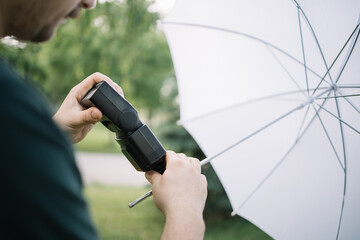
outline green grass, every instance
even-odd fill
[[[89,202],[91,211],[96,225],[103,240],[122,239],[136,240],[139,239],[160,239],[164,223],[164,218],[162,214],[154,205],[152,199],[147,200],[131,209],[128,208],[127,204],[149,190],[149,188],[139,188],[119,187],[95,185],[86,186],[85,193]],[[266,234],[250,223],[238,217],[234,217],[225,219],[215,218],[206,220],[206,233],[205,240],[232,239],[242,239],[249,240],[254,239],[259,240],[271,239]]]
[[[85,191],[87,197],[89,201],[91,211],[102,239],[106,240],[115,239],[131,239],[135,240],[140,239],[159,239],[161,235],[162,229],[164,222],[164,218],[154,205],[152,200],[145,201],[132,209],[128,208],[127,204],[150,190],[145,188],[110,187],[106,186],[93,185],[87,187]]]

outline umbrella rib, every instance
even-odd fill
[[[270,99],[288,95],[300,93],[305,91],[307,90],[300,90],[298,91],[292,91],[274,94],[263,97],[250,100],[242,102],[237,103],[232,105],[223,107],[211,112],[195,116],[184,120],[181,120],[177,123],[181,124],[185,124],[183,123],[189,122],[206,117],[217,113],[235,108],[239,106],[241,106],[257,102]],[[324,88],[318,88],[322,90],[329,88],[322,87]],[[311,89],[309,90],[313,90],[315,89]]]
[[[360,86],[352,85],[338,85],[337,84],[338,88],[345,89],[352,88],[356,88],[354,89],[360,88]]]
[[[352,103],[350,99],[346,98],[349,97],[358,96],[360,95],[344,95],[340,89],[353,88],[358,89],[356,88],[360,88],[360,86],[348,86],[338,85],[337,87],[339,88],[338,93],[341,95],[336,97],[343,97],[348,103],[350,105],[360,114],[360,110]]]
[[[303,132],[301,134],[295,141],[293,144],[285,154],[284,156],[274,167],[268,174],[258,185],[249,195],[244,201],[242,204],[240,204],[238,208],[234,211],[233,211],[231,215],[234,216],[254,195],[262,186],[266,181],[268,179],[272,176],[272,175],[285,160],[286,158],[294,148],[302,137],[303,137],[306,132],[316,117],[316,115],[314,115],[311,120],[307,125]],[[324,105],[327,100],[326,98],[324,101],[323,99],[322,105]],[[320,111],[320,107],[319,109],[315,111],[318,112]],[[329,92],[328,95],[330,94]]]
[[[299,27],[301,42],[302,51],[304,67],[306,83],[307,90],[308,96],[309,94],[309,87],[308,78],[306,62],[305,48],[303,38],[302,28],[300,14],[300,6],[298,6],[298,17]]]
[[[360,115],[360,110],[350,101],[351,100],[347,98],[343,98],[356,110]]]
[[[345,172],[345,170],[344,166],[341,161],[339,156],[331,139],[320,116],[313,103],[312,105],[316,113],[316,115],[319,120],[326,135],[334,152],[339,163],[344,172]]]
[[[321,47],[317,37],[313,28],[305,13],[301,7],[296,0],[294,0],[295,3],[298,8],[302,13],[302,14],[304,17],[308,26],[310,29],[315,40],[321,55],[326,68],[327,70],[328,68],[328,66],[326,61]],[[330,72],[328,73],[331,81],[333,84],[333,81]],[[324,80],[324,81],[328,82],[325,80]]]
[[[256,37],[245,33],[229,29],[218,27],[203,24],[189,23],[182,22],[166,21],[162,21],[163,24],[176,25],[194,27],[209,29],[219,31],[226,32],[238,35],[242,35],[243,36],[254,40],[260,42],[277,50],[296,62],[301,65],[305,65],[302,62],[290,54],[278,47],[272,44],[271,43]],[[308,70],[314,74],[314,75],[323,80],[321,76],[312,69],[308,67]]]
[[[360,34],[360,30],[359,26],[360,24],[359,22],[357,26],[358,28],[358,32],[354,41],[353,42],[352,46],[346,58],[345,62],[344,62],[342,67],[340,73],[339,73],[335,83],[337,83],[339,81],[340,77],[342,74],[347,64],[349,59],[350,59],[350,55],[351,56],[356,44]]]
[[[301,99],[289,98],[288,98],[281,97],[277,98],[277,100],[292,101],[299,102],[303,102],[304,100],[305,99]]]
[[[294,83],[299,89],[300,90],[302,90],[301,86],[299,85],[295,79],[285,67],[275,54],[273,52],[269,46],[267,45],[265,45],[268,50],[275,59],[286,73]],[[306,96],[306,94],[303,95]],[[303,94],[303,91],[302,92]]]
[[[338,239],[339,236],[342,219],[344,206],[345,202],[346,189],[347,179],[347,163],[346,152],[344,134],[343,129],[343,125],[341,121],[339,121],[341,135],[343,151],[344,161],[344,182],[343,197],[341,210],[339,222],[338,227],[337,235],[336,239]],[[337,97],[335,100],[338,115],[339,119],[341,119],[341,115],[339,106]],[[335,96],[336,96],[336,91],[334,92]]]
[[[268,128],[279,121],[293,113],[298,110],[299,110],[312,103],[314,99],[309,99],[304,103],[291,110],[279,117],[267,124],[253,132],[245,137],[226,148],[210,157],[205,159],[201,161],[202,165],[207,163],[219,156],[235,147],[241,143],[245,141],[259,133]],[[331,91],[331,87],[325,91],[317,95],[318,97],[323,95]]]
[[[299,135],[300,137],[301,130],[302,130],[305,123],[305,121],[308,115],[309,111],[310,105],[308,105],[303,119],[300,126],[296,139],[298,139]]]
[[[350,101],[351,100],[346,97],[344,96],[351,96],[349,95],[344,95],[343,96],[342,91],[339,90],[339,94],[343,97],[344,97],[344,99],[357,111],[360,115],[360,110]],[[359,96],[360,96],[360,95],[356,95]]]
[[[352,94],[350,95],[344,95],[332,96],[321,98],[323,97],[317,98],[319,99],[323,99],[328,98],[326,99],[331,98],[344,98],[346,99],[348,97],[359,97],[360,95],[360,94]],[[356,110],[360,113],[359,110],[356,109],[355,106],[352,105],[355,109]]]
[[[288,112],[279,117],[262,127],[245,137],[233,144],[219,152],[212,156],[207,158],[202,161],[201,160],[202,165],[206,164],[217,157],[230,150],[238,145],[266,129],[279,121],[293,113],[298,110],[304,107],[302,106],[304,105],[300,105]]]
[[[330,71],[332,67],[333,67],[336,62],[347,45],[353,36],[356,32],[359,27],[360,24],[358,23],[348,39],[347,40],[330,66],[325,74],[321,79],[321,80],[313,92],[312,95],[314,95],[319,88],[321,84],[324,80],[326,76]],[[348,54],[348,58],[349,58],[351,54],[352,53]],[[339,75],[337,79],[336,83],[337,82],[340,76]],[[356,38],[357,40],[359,33]],[[355,45],[356,44],[353,44],[353,48]],[[346,65],[342,66],[345,67],[345,66]],[[346,62],[347,64],[347,61]]]
[[[343,123],[357,133],[360,134],[360,131],[356,129],[346,122],[331,112],[322,106],[315,102],[314,103],[316,104],[326,112],[328,113]]]

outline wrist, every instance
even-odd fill
[[[191,209],[179,208],[175,208],[177,209],[173,209],[165,211],[164,210],[164,214],[166,218],[190,218],[199,219],[203,219],[203,209],[199,210],[200,209]]]
[[[190,229],[196,228],[196,229],[204,231],[205,229],[205,225],[203,217],[203,213],[198,211],[192,211],[188,212],[179,210],[181,211],[174,211],[166,213],[165,216],[166,222],[170,222],[179,225],[177,226],[181,226],[187,231]]]
[[[161,238],[163,240],[200,240],[204,238],[205,230],[205,225],[202,214],[184,213],[179,213],[181,212],[176,213],[168,213],[165,217],[166,219],[164,231]]]

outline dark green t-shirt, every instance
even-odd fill
[[[0,62],[0,190],[0,239],[84,239],[89,240],[98,238],[91,219],[86,203],[82,194],[83,187],[81,177],[75,162],[71,145],[67,137],[53,122],[50,109],[39,94],[6,66]]]

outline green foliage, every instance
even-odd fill
[[[164,34],[157,29],[156,21],[159,17],[157,13],[148,12],[150,1],[142,0],[132,0],[122,1],[116,0],[100,4],[93,10],[84,12],[81,18],[69,21],[57,31],[56,36],[50,41],[41,45],[32,43],[0,44],[0,54],[17,68],[21,75],[34,80],[43,90],[54,105],[59,105],[73,86],[92,73],[98,71],[108,76],[118,83],[123,89],[126,97],[139,111],[141,117],[154,131],[166,148],[202,159],[204,155],[190,135],[181,126],[175,125],[179,117],[179,108],[177,100],[178,92],[170,54]],[[231,210],[224,190],[211,166],[204,166],[204,172],[208,178],[209,194],[206,210],[207,216],[213,212],[228,216]],[[100,125],[94,129],[84,141],[77,145],[78,149],[89,151],[119,151],[117,144],[113,139],[113,135]]]
[[[11,63],[15,65],[22,75],[28,77],[41,84],[51,101],[55,104],[59,104],[73,86],[92,73],[98,71],[108,76],[121,85],[128,99],[136,106],[147,109],[156,108],[160,103],[159,90],[166,78],[173,75],[173,69],[170,55],[164,35],[156,27],[157,14],[147,11],[151,2],[143,0],[131,0],[127,1],[115,1],[99,4],[94,10],[85,12],[81,18],[69,21],[58,29],[56,36],[50,41],[40,45],[27,43],[25,48],[22,48],[1,44],[0,53]]]

